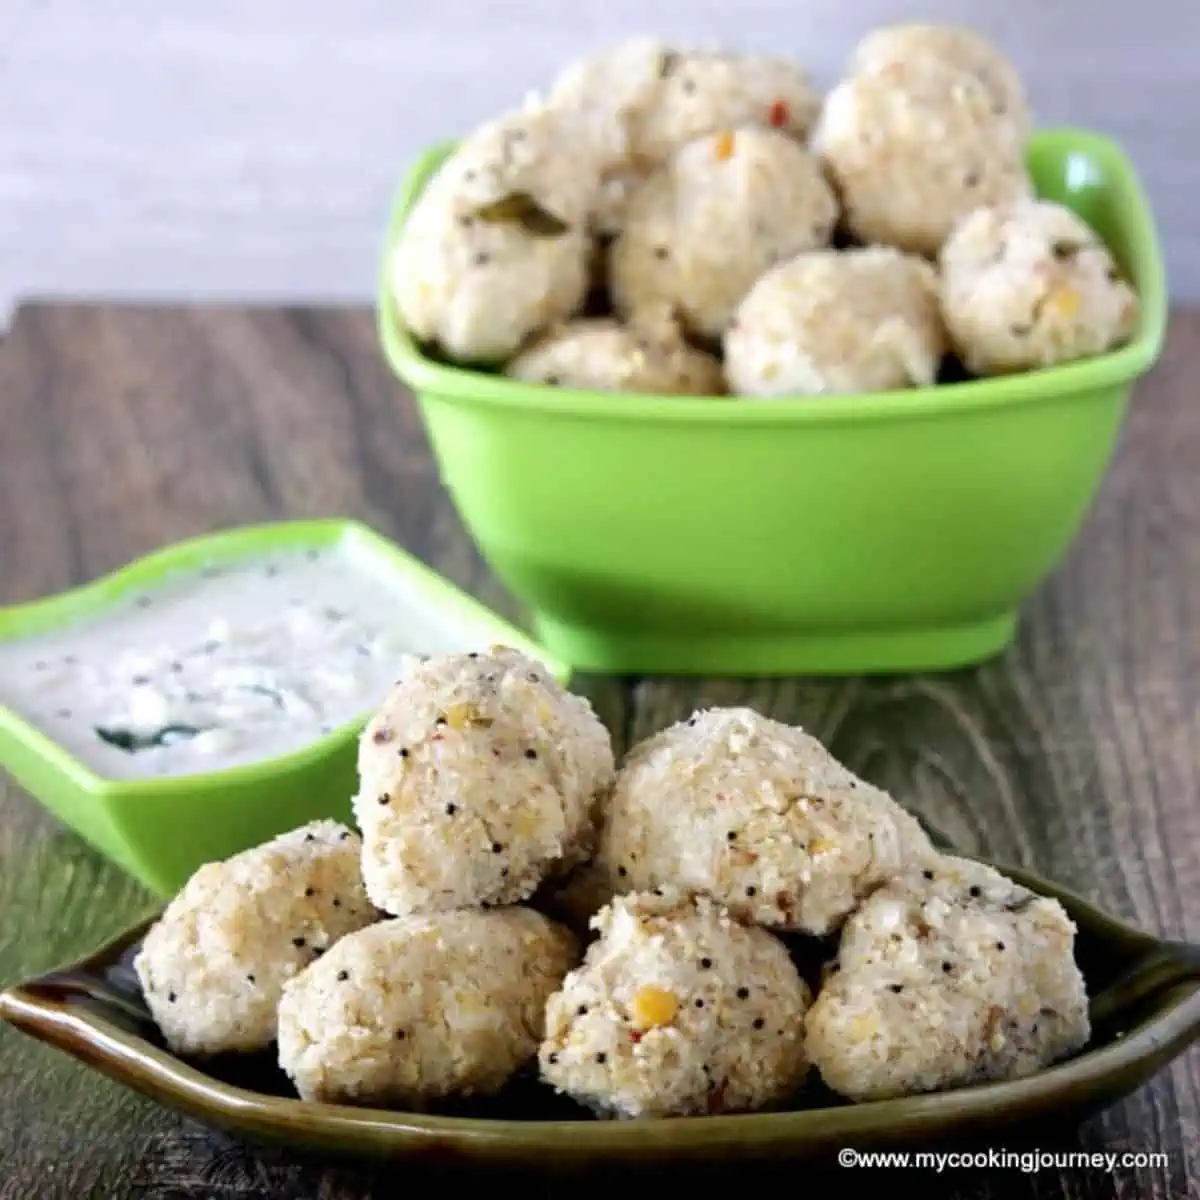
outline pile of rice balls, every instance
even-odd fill
[[[822,97],[801,68],[788,61],[744,53],[676,48],[649,36],[616,43],[566,67],[549,87],[467,135],[417,198],[391,252],[387,275],[401,322],[430,352],[461,366],[494,369],[531,384],[651,394],[772,398],[883,391],[1033,370],[1103,353],[1128,341],[1139,320],[1139,299],[1097,233],[1069,208],[1037,198],[1024,161],[1033,118],[1021,76],[1003,52],[971,28],[936,24],[902,24],[875,28],[855,46],[842,79]]]
[[[808,733],[745,708],[709,708],[647,738],[616,762],[608,732],[587,701],[564,690],[539,664],[508,648],[414,661],[361,734],[355,829],[320,821],[197,871],[146,936],[134,963],[150,1013],[173,1051],[195,1057],[273,1050],[301,1100],[427,1111],[453,1099],[494,1095],[518,1075],[530,1075],[597,1116],[662,1118],[798,1107],[810,1077],[853,1103],[1026,1076],[1081,1049],[1090,1036],[1086,989],[1074,955],[1075,927],[1058,901],[1031,893],[988,866],[937,852],[916,820],[886,793],[855,776]]]

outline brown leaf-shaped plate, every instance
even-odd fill
[[[634,1121],[599,1121],[529,1077],[517,1081],[501,1096],[428,1115],[300,1102],[271,1055],[231,1057],[202,1063],[187,1062],[166,1050],[145,1007],[130,963],[149,922],[141,923],[80,962],[0,993],[0,1015],[28,1034],[54,1045],[131,1088],[248,1141],[369,1159],[406,1156],[482,1164],[543,1167],[825,1156],[845,1146],[864,1148],[940,1143],[1043,1121],[1080,1119],[1132,1092],[1200,1036],[1200,946],[1157,940],[1103,913],[1079,897],[1029,873],[1002,867],[1003,872],[1032,890],[1059,898],[1078,925],[1077,955],[1092,995],[1093,1038],[1075,1058],[1026,1079],[975,1085],[940,1094],[851,1105],[812,1085],[788,1111],[745,1115]]]

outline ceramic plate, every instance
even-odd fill
[[[1113,919],[1071,893],[1025,872],[1000,868],[1020,883],[1061,900],[1078,924],[1077,958],[1091,986],[1094,1037],[1077,1057],[1025,1080],[971,1086],[943,1094],[851,1105],[813,1087],[795,1100],[792,1110],[776,1113],[629,1122],[595,1120],[533,1079],[519,1081],[500,1097],[434,1115],[301,1103],[270,1055],[188,1063],[166,1050],[143,1002],[131,964],[148,920],[78,963],[27,982],[0,995],[0,1013],[13,1025],[154,1099],[252,1142],[281,1143],[301,1150],[373,1158],[402,1156],[500,1165],[628,1165],[655,1160],[684,1161],[821,1156],[841,1148],[938,1142],[1043,1120],[1080,1119],[1133,1091],[1200,1036],[1200,947],[1159,941]]]

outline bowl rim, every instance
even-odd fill
[[[728,403],[729,397],[668,396],[534,385],[489,372],[445,364],[427,356],[404,328],[392,296],[389,277],[391,257],[396,238],[426,184],[456,146],[456,140],[446,140],[427,147],[415,157],[396,190],[381,249],[375,305],[377,331],[387,360],[398,377],[419,395],[475,405],[610,421],[644,420],[670,424],[799,425],[903,420],[1044,403],[1086,392],[1128,384],[1151,368],[1162,352],[1168,320],[1167,280],[1161,241],[1148,197],[1130,158],[1113,139],[1084,127],[1056,126],[1036,131],[1029,140],[1028,153],[1074,154],[1103,164],[1111,191],[1120,194],[1131,248],[1129,268],[1135,277],[1142,308],[1137,334],[1121,348],[1076,362],[998,377],[884,392],[774,399],[760,403]]]
[[[349,543],[365,548],[372,558],[415,593],[424,593],[469,626],[491,632],[495,644],[503,643],[542,661],[562,686],[569,685],[574,668],[430,566],[357,518],[325,518],[269,521],[233,527],[182,539],[151,551],[85,583],[27,602],[0,608],[0,643],[17,641],[36,632],[47,632],[73,622],[101,618],[106,610],[137,591],[162,587],[168,578],[192,574],[211,562],[233,563],[276,552]],[[358,737],[370,713],[364,711],[292,751],[209,771],[123,779],[100,774],[14,709],[0,701],[0,747],[4,738],[21,744],[92,799],[124,802],[207,791],[218,788],[258,784],[297,773],[324,761]]]

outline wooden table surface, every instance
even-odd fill
[[[1200,400],[1190,382],[1200,370],[1200,313],[1175,317],[1163,363],[1141,387],[1106,485],[1070,558],[1029,604],[1018,643],[1003,660],[951,675],[884,680],[581,680],[621,744],[646,735],[704,703],[744,702],[811,729],[858,772],[897,793],[970,851],[1038,869],[1156,934],[1200,939]],[[236,524],[286,516],[349,515],[365,519],[510,616],[521,615],[489,576],[439,485],[414,405],[381,363],[368,312],[285,309],[165,309],[35,305],[22,308],[0,346],[0,603],[22,602],[94,577],[171,540]],[[263,1156],[125,1091],[64,1056],[6,1028],[0,1031],[0,1200],[299,1198],[354,1200],[411,1192],[417,1181],[402,1168],[379,1172]],[[148,895],[46,815],[16,786],[0,777],[0,986],[80,954],[146,912]],[[1103,1171],[1080,1168],[948,1172],[919,1180],[927,1197],[1184,1197],[1200,1195],[1200,1055],[1193,1051],[1128,1100],[1079,1130],[1046,1130],[1045,1148],[1165,1154],[1165,1163]],[[525,1181],[534,1195],[562,1194],[551,1180]],[[852,1177],[831,1167],[835,1187]]]

